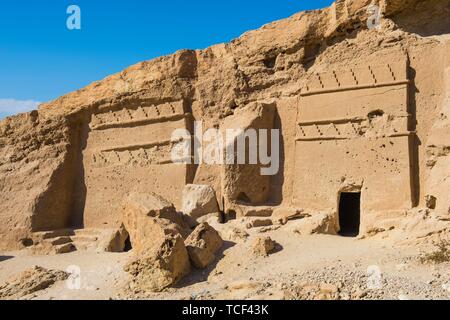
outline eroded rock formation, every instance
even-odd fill
[[[24,271],[17,275],[12,277],[0,286],[0,299],[18,299],[42,290],[44,290],[53,285],[57,282],[67,280],[70,275],[63,271],[53,270],[49,270],[35,265],[34,267]]]
[[[188,254],[181,235],[167,235],[163,241],[148,251],[142,252],[126,265],[125,270],[130,273],[133,277],[132,281],[129,286],[136,290],[148,290],[158,292],[176,283],[189,273],[190,269],[190,264]]]
[[[118,228],[124,223],[123,204],[131,193],[145,195],[156,193],[180,208],[183,188],[188,184],[210,185],[214,190],[225,221],[236,216],[263,215],[270,218],[273,209],[315,214],[332,213],[334,233],[342,229],[342,203],[347,194],[359,194],[361,231],[368,233],[385,222],[390,228],[426,206],[431,195],[435,199],[432,208],[427,208],[435,219],[448,224],[450,205],[449,192],[449,132],[450,8],[447,0],[338,0],[330,8],[300,13],[249,32],[227,44],[216,45],[204,50],[183,50],[171,55],[140,63],[87,87],[40,106],[39,110],[5,119],[0,124],[0,249],[16,249],[31,245],[34,232],[86,228]],[[184,128],[193,134],[194,121],[202,121],[203,128],[226,128],[239,123],[248,128],[280,129],[280,170],[273,176],[262,176],[251,166],[235,166],[176,164],[171,162],[172,131]],[[373,13],[373,3],[381,9],[379,27],[369,28]],[[125,226],[132,238],[139,229]],[[132,214],[148,215],[140,208],[135,208]]]
[[[218,232],[207,223],[201,223],[189,236],[185,242],[190,258],[194,266],[198,268],[206,268],[210,264],[216,259],[216,254],[221,248],[223,244],[223,241]]]

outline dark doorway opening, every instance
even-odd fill
[[[132,250],[132,246],[131,241],[129,235],[125,241],[124,246],[124,252],[128,252]]]
[[[361,193],[341,193],[340,197],[339,210],[339,218],[340,230],[339,234],[343,236],[350,237],[355,237],[359,235],[360,227],[360,213],[361,197]]]

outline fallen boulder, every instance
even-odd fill
[[[293,227],[293,231],[301,235],[324,234],[336,234],[334,219],[332,215],[325,213],[322,214],[317,214],[313,215],[309,218],[306,218],[298,221]]]
[[[218,204],[216,198],[215,193],[212,187],[208,185],[201,185],[187,184],[183,190],[182,211],[184,214],[196,219],[208,214],[213,213],[219,212]]]
[[[288,221],[296,219],[308,217],[308,215],[303,212],[303,210],[291,208],[278,208],[273,211],[272,219],[274,223],[279,223],[277,224],[285,225]]]
[[[253,253],[260,256],[266,257],[275,250],[277,243],[274,241],[269,237],[259,237],[255,239],[255,240],[252,247]]]
[[[136,253],[143,252],[159,247],[165,240],[167,235],[174,236],[180,234],[184,236],[188,234],[187,229],[181,216],[175,209],[174,205],[155,194],[131,194],[125,201],[123,206],[122,217],[123,224],[130,237],[131,244]]]
[[[135,291],[146,291],[159,292],[168,287],[175,284],[190,272],[190,266],[189,257],[181,235],[167,235],[158,248],[149,251],[135,258],[125,266],[124,270],[134,276],[130,285]]]
[[[207,223],[202,223],[196,228],[186,240],[185,243],[191,260],[194,266],[201,269],[205,268],[211,263],[215,260],[215,255],[218,250],[222,247],[223,241],[218,232]]]
[[[124,225],[123,224],[117,229],[109,232],[105,234],[104,239],[103,238],[99,247],[99,251],[106,252],[124,252],[126,248],[126,241],[129,237],[129,234]]]
[[[149,217],[154,218],[166,219],[184,228],[184,222],[181,214],[177,212],[173,204],[168,201],[162,197],[154,193],[131,193],[126,199],[124,206],[124,213],[126,214],[132,211],[136,212],[141,215]]]

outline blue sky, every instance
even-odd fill
[[[325,7],[331,4],[333,0],[219,0],[169,0],[165,1],[123,0],[119,1],[107,0],[0,0],[0,118],[10,114],[26,111],[35,107],[37,102],[44,102],[85,86],[92,82],[119,71],[135,63],[171,53],[184,48],[194,49],[205,48],[213,44],[229,41],[252,29],[256,29],[269,22],[288,17],[299,11]],[[66,26],[68,15],[66,11],[69,5],[78,5],[81,10],[81,30],[68,30]]]

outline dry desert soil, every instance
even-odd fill
[[[49,288],[20,297],[22,299],[180,299],[188,300],[217,299],[395,299],[450,299],[450,264],[423,263],[420,258],[423,254],[420,249],[412,246],[394,246],[390,240],[378,238],[362,239],[328,235],[300,236],[292,231],[295,222],[279,228],[259,228],[247,230],[249,237],[244,240],[236,242],[226,241],[221,252],[214,263],[205,270],[195,270],[174,287],[159,293],[142,292],[129,288],[128,281],[130,276],[122,268],[133,253],[100,253],[76,252],[62,255],[46,256],[31,256],[25,251],[0,253],[0,283],[5,282],[9,277],[37,265],[47,269],[68,271],[73,273],[67,280],[59,281]],[[257,256],[252,251],[252,239],[263,234],[270,237],[277,242],[277,249],[267,257]],[[79,277],[74,271],[74,265],[80,269]],[[233,228],[230,224],[225,228]]]

